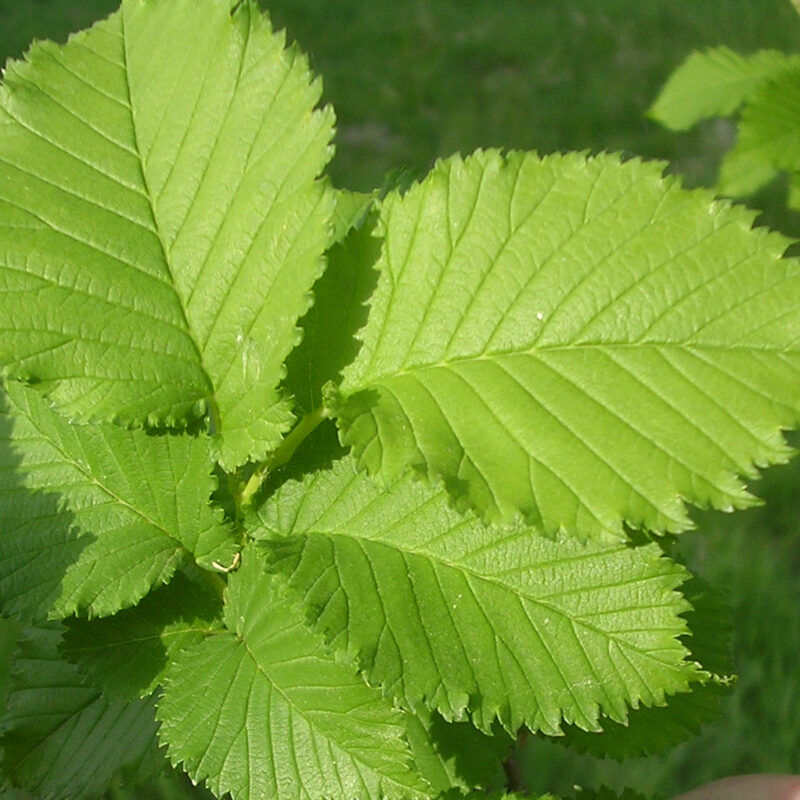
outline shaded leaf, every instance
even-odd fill
[[[346,190],[336,190],[336,201],[332,217],[333,233],[332,241],[340,244],[353,229],[361,227],[376,197],[376,192],[369,193]]]
[[[738,142],[724,155],[720,165],[717,186],[718,193],[731,197],[746,197],[753,194],[762,188],[778,175],[778,170],[765,161],[759,159],[758,155],[745,151]]]
[[[404,716],[406,729],[415,765],[422,777],[429,782],[435,792],[445,792],[454,787],[464,791],[489,785],[502,785],[505,781],[501,762],[508,756],[513,740],[499,731],[490,736],[479,731],[469,722],[446,722],[441,716],[424,708],[418,708],[414,714],[407,712]]]
[[[631,789],[625,789],[620,792],[604,786],[597,789],[584,789],[580,788],[576,790],[575,794],[571,796],[571,800],[654,800],[654,798],[645,796]]]
[[[131,782],[151,780],[167,763],[157,745],[153,703],[148,699],[125,703],[110,701],[80,675],[76,667],[65,662],[58,653],[61,625],[52,623],[25,630],[15,664],[14,677],[6,714],[2,721],[3,770],[14,783],[37,796],[52,800],[93,798],[105,791],[114,776],[123,770]]]
[[[167,664],[183,649],[202,640],[208,634],[221,628],[219,617],[221,610],[220,598],[179,572],[173,578],[169,584],[152,592],[133,608],[121,611],[111,617],[89,621],[80,619],[68,621],[61,650],[69,661],[77,664],[91,679],[94,684],[102,687],[106,696],[129,702],[137,698],[150,696],[162,681]]]
[[[315,302],[300,322],[303,333],[303,341],[290,355],[287,361],[287,387],[301,408],[308,412],[321,407],[323,400],[322,387],[330,381],[340,381],[342,369],[354,359],[360,347],[355,333],[366,323],[368,311],[367,302],[376,285],[378,274],[373,267],[379,255],[380,243],[374,236],[375,218],[370,214],[329,250],[327,268],[314,287]]]
[[[774,80],[761,85],[749,100],[743,111],[739,126],[737,149],[751,160],[766,164],[777,170],[800,171],[800,64]]]
[[[0,439],[4,454],[0,475],[3,525],[0,529],[0,594],[7,609],[26,618],[63,617],[83,611],[92,616],[107,615],[138,602],[150,589],[168,581],[178,566],[193,556],[203,567],[212,568],[215,561],[228,566],[239,546],[231,529],[208,503],[216,482],[211,474],[211,444],[208,437],[154,436],[109,424],[73,425],[49,408],[39,393],[19,384],[8,385]]]

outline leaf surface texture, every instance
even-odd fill
[[[623,536],[623,523],[674,532],[691,526],[684,502],[720,508],[745,507],[753,501],[736,475],[753,476],[754,466],[785,460],[789,453],[780,431],[796,423],[800,393],[800,275],[797,262],[780,258],[788,242],[776,234],[750,230],[752,214],[661,176],[661,166],[609,156],[509,154],[491,151],[441,162],[427,178],[404,195],[389,195],[381,207],[379,277],[357,359],[344,370],[340,396],[328,399],[345,443],[353,446],[359,465],[388,483],[409,466],[442,480],[462,505],[472,505],[488,520],[509,520],[519,514],[548,533],[564,529],[578,536]]]
[[[400,712],[393,709],[376,690],[369,689],[351,668],[326,654],[319,640],[306,629],[297,610],[275,592],[274,582],[264,574],[263,558],[250,547],[243,553],[241,569],[231,575],[225,606],[226,631],[183,651],[168,669],[164,694],[159,706],[161,733],[173,762],[182,764],[194,780],[205,780],[218,797],[228,791],[235,798],[333,798],[341,800],[376,797],[413,798],[424,794],[426,787],[412,770]]]
[[[46,797],[50,800],[82,800],[99,796],[123,768],[129,781],[138,782],[153,778],[166,764],[163,753],[158,749],[153,702],[147,699],[126,703],[108,700],[99,690],[88,684],[75,666],[67,663],[57,651],[62,628],[56,622],[25,630],[16,659],[7,713],[2,720],[3,767],[16,785],[23,787],[37,797]]]
[[[60,47],[46,42],[34,46],[25,62],[10,62],[0,94],[0,359],[12,377],[34,380],[72,417],[120,420],[125,423],[182,424],[202,413],[211,413],[220,459],[230,468],[273,449],[292,418],[278,391],[283,361],[298,339],[295,323],[308,306],[308,291],[322,270],[333,197],[316,178],[328,161],[333,118],[330,110],[314,111],[321,90],[297,49],[285,49],[254,1],[244,0],[232,14],[228,0],[124,0],[120,11]]]
[[[161,684],[166,666],[181,650],[200,641],[212,632],[221,628],[221,603],[220,598],[179,571],[168,584],[153,591],[133,608],[123,610],[112,616],[97,620],[68,619],[61,650],[68,660],[78,665],[107,696],[129,702],[152,694]]]
[[[6,407],[0,417],[0,442],[4,455],[0,478],[3,523],[0,535],[0,593],[9,610],[26,618],[63,617],[83,611],[92,616],[107,615],[138,602],[150,589],[168,581],[178,566],[191,557],[210,570],[216,560],[225,567],[231,563],[239,546],[231,529],[208,503],[217,482],[211,473],[211,439],[181,435],[151,436],[140,430],[127,430],[112,424],[73,425],[51,409],[38,391],[13,383],[7,387]]]
[[[253,533],[264,538],[273,570],[284,576],[302,600],[309,622],[324,633],[334,648],[355,658],[369,679],[413,709],[423,702],[449,719],[464,719],[468,711],[475,725],[488,732],[497,717],[510,732],[523,726],[557,735],[563,720],[587,729],[597,729],[600,711],[619,721],[627,720],[627,705],[662,703],[664,694],[686,688],[694,669],[683,661],[686,650],[676,638],[686,631],[680,614],[688,607],[676,588],[687,577],[684,570],[664,557],[655,545],[634,549],[624,546],[582,542],[566,537],[553,542],[522,526],[506,529],[486,527],[474,516],[463,516],[448,507],[445,493],[407,478],[384,492],[345,458],[331,470],[282,487],[260,510],[263,528]]]

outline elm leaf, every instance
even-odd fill
[[[474,506],[486,520],[508,521],[518,515],[549,534],[563,529],[580,537],[624,537],[624,524],[672,533],[691,527],[685,503],[728,509],[745,507],[755,502],[740,479],[756,475],[756,467],[787,460],[789,451],[780,431],[797,423],[800,405],[800,265],[781,257],[789,241],[776,234],[750,230],[754,214],[700,191],[685,191],[657,165],[613,156],[502,154],[491,151],[440,162],[426,179],[404,195],[390,194],[381,205],[379,277],[357,357],[344,371],[340,388],[328,396],[328,411],[337,417],[343,443],[352,446],[359,465],[387,484],[409,467],[443,481],[461,506]]]
[[[279,390],[284,360],[299,338],[295,323],[309,305],[308,291],[322,270],[334,194],[316,179],[330,158],[333,113],[314,110],[322,91],[297,48],[284,49],[284,36],[275,34],[254,0],[233,4],[225,0],[124,0],[119,11],[62,46],[40,42],[29,51],[26,62],[9,62],[0,91],[0,357],[8,376],[36,382],[72,418],[182,426],[199,415],[210,413],[219,458],[229,469],[274,449],[293,417]]]
[[[178,572],[168,584],[153,591],[133,608],[123,610],[112,616],[97,620],[67,619],[61,650],[69,661],[78,665],[107,696],[129,702],[152,694],[161,683],[168,664],[183,649],[202,640],[206,635],[221,628],[219,617],[221,610],[220,597],[186,576],[183,572]]]
[[[133,783],[143,782],[157,775],[168,764],[158,746],[152,699],[140,699],[127,703],[108,699],[82,676],[75,666],[67,663],[57,651],[62,628],[57,622],[25,629],[17,656],[6,715],[2,719],[3,768],[14,784],[23,787],[37,797],[46,797],[52,800],[89,800],[104,792],[113,778],[124,769],[127,780]]]
[[[776,170],[800,171],[800,63],[794,69],[788,70],[779,77],[760,86],[744,107],[740,122],[736,150],[753,161],[766,164]]]
[[[217,482],[212,474],[211,443],[209,437],[181,435],[155,436],[109,424],[73,425],[51,409],[39,392],[12,382],[0,418],[2,525],[0,529],[0,596],[7,610],[30,620],[84,613],[101,617],[135,604],[153,588],[167,582],[178,567],[192,558],[208,569],[231,564],[240,546],[231,527],[208,502]]]
[[[424,704],[451,720],[468,717],[488,734],[496,717],[512,734],[522,726],[558,735],[564,722],[597,731],[601,712],[624,723],[630,706],[663,704],[665,693],[685,691],[697,668],[683,660],[688,652],[678,639],[687,629],[681,614],[689,606],[676,589],[689,575],[652,544],[634,549],[622,544],[583,543],[569,536],[552,541],[523,526],[493,528],[448,507],[446,493],[406,477],[384,492],[345,457],[330,470],[283,484],[259,511],[262,526],[251,533],[262,540],[274,573],[281,574],[301,600],[309,624],[324,634],[332,647],[357,661],[369,681],[412,710]]]
[[[504,781],[502,762],[510,753],[514,740],[498,730],[495,735],[486,735],[468,722],[447,722],[439,715],[424,708],[418,708],[413,714],[408,712],[404,715],[407,734],[415,765],[421,774],[437,792],[445,792],[455,787],[461,792],[490,785],[501,785]]]
[[[672,130],[686,130],[703,118],[715,116],[727,116],[737,111],[753,91],[763,83],[779,76],[786,70],[800,66],[800,56],[788,56],[777,51],[760,51],[748,56],[743,56],[723,46],[691,54],[673,73],[648,112],[651,117]]]
[[[702,726],[718,718],[722,710],[722,702],[735,682],[730,646],[731,632],[730,611],[719,595],[697,578],[693,578],[681,588],[692,609],[685,614],[691,635],[685,639],[691,653],[689,658],[702,666],[688,692],[668,696],[665,705],[639,708],[631,714],[625,725],[609,720],[601,720],[602,730],[601,735],[570,727],[556,741],[580,752],[587,752],[598,758],[614,758],[619,760],[665,752],[695,735]]]
[[[228,791],[235,800],[314,798],[333,800],[358,800],[373,797],[407,799],[426,796],[427,785],[412,771],[410,750],[405,739],[401,713],[370,688],[347,665],[334,660],[303,624],[298,610],[276,591],[275,581],[264,574],[263,557],[252,546],[243,552],[241,567],[231,575],[226,596],[225,621],[228,629],[180,652],[167,670],[163,696],[159,704],[160,734],[174,763],[180,763],[195,781],[204,780],[218,797]]]

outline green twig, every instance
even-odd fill
[[[269,459],[257,468],[253,473],[239,495],[238,504],[242,508],[248,505],[270,472],[289,461],[299,446],[327,416],[326,410],[321,407],[304,416]]]
[[[205,568],[198,567],[195,573],[200,579],[204,581],[209,589],[222,600],[224,601],[224,594],[227,587],[227,582],[219,572],[213,572]],[[190,579],[198,580],[190,577]]]
[[[206,400],[210,421],[209,428],[210,428],[209,433],[213,435],[221,431],[221,418],[218,404],[215,397],[212,395],[206,398]]]

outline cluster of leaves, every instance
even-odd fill
[[[706,118],[738,114],[737,137],[734,146],[725,154],[720,169],[717,188],[721,194],[733,197],[748,197],[767,184],[781,171],[789,174],[788,206],[800,211],[800,55],[788,55],[769,50],[743,56],[724,46],[701,52],[695,52],[674,72],[650,110],[652,117],[670,129],[685,130]]]
[[[365,196],[334,190],[322,175],[332,152],[333,111],[318,107],[321,89],[300,51],[285,44],[252,0],[124,0],[120,11],[60,47],[43,42],[6,69],[0,95],[0,362],[3,366],[0,591],[4,612],[24,622],[3,728],[4,775],[38,796],[86,798],[100,794],[115,776],[143,782],[172,762],[220,795],[242,798],[431,798],[502,785],[499,766],[521,728],[614,757],[671,745],[710,714],[730,677],[715,600],[668,554],[670,537],[692,526],[685,503],[732,510],[755,503],[742,481],[790,455],[782,435],[800,416],[800,264],[782,257],[787,240],[752,228],[753,214],[662,176],[663,165],[598,155],[480,152],[443,161],[409,190]]]

